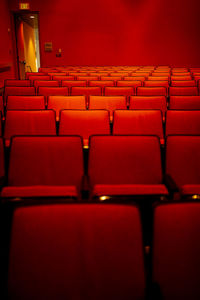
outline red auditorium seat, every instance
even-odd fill
[[[77,76],[77,80],[84,81],[94,80],[98,80],[99,77],[97,76],[85,76],[79,75],[81,76]]]
[[[200,299],[200,288],[199,284],[200,272],[200,262],[199,258],[200,248],[199,238],[200,224],[200,203],[189,202],[187,203],[173,203],[157,206],[154,213],[153,252],[153,282],[159,287],[161,295],[159,299],[172,300],[183,299],[191,299],[196,300]]]
[[[104,92],[105,96],[130,96],[135,94],[135,90],[134,87],[126,86],[120,86],[116,87],[105,87],[105,88]]]
[[[26,72],[26,79],[29,79],[30,76],[46,76],[46,73],[44,72]]]
[[[4,147],[3,140],[0,136],[0,188],[1,186],[2,185],[5,174],[5,170],[4,155]]]
[[[124,76],[129,76],[129,72],[112,72],[111,71],[110,76],[114,77],[117,76],[126,77]]]
[[[116,110],[115,112],[114,110],[113,125],[113,134],[116,135],[156,135],[160,140],[161,144],[164,144],[163,127],[162,118],[162,114],[160,110]]]
[[[166,164],[166,173],[169,174],[179,189],[182,195],[200,195],[200,136],[169,136],[167,139]]]
[[[27,111],[23,110],[19,111],[13,110],[14,111],[11,110],[7,111],[5,125],[4,136],[6,144],[6,146],[9,146],[11,137],[17,135],[56,135],[56,131],[55,112],[52,110],[37,110]]]
[[[173,76],[172,74],[171,79],[171,81],[187,81],[187,80],[191,81],[191,79],[192,79],[190,75],[188,76]]]
[[[110,134],[109,113],[108,111],[104,110],[87,110],[89,111],[83,110],[85,111],[77,110],[62,110],[60,116],[59,136],[60,135],[78,135],[82,137],[83,139],[83,143],[85,148],[88,148],[88,140],[91,135],[100,134]]]
[[[4,85],[5,87],[8,86],[14,87],[15,86],[22,86],[26,87],[27,85],[27,87],[31,85],[31,84],[30,80],[20,80],[12,79],[8,79],[4,81]]]
[[[141,221],[138,208],[132,205],[94,204],[48,204],[22,207],[18,207],[14,212],[12,220],[10,251],[10,266],[8,274],[8,292],[11,298],[23,299],[67,299],[82,299],[109,300],[113,299],[122,300],[145,300],[145,276]]]
[[[90,96],[89,101],[89,109],[105,109],[109,111],[110,113],[110,120],[112,123],[113,119],[113,114],[114,110],[119,109],[127,109],[127,104],[126,97],[124,96]]]
[[[148,81],[144,81],[144,86],[147,87],[164,87],[168,89],[169,85],[169,82],[167,81],[160,81],[146,80]]]
[[[68,74],[65,72],[60,73],[62,72],[48,72],[48,75],[52,77],[51,78],[52,80],[53,76],[65,76]]]
[[[100,197],[105,196],[130,195],[167,195],[168,193],[166,188],[162,183],[162,171],[159,139],[154,136],[91,136],[90,141],[89,160],[88,173],[92,190],[92,195]]]
[[[170,87],[169,90],[169,95],[172,96],[194,96],[198,95],[198,88],[196,87]]]
[[[49,80],[51,81],[46,80],[42,81],[43,80],[36,80],[35,82],[34,80],[34,85],[36,88],[37,89],[39,87],[57,87],[59,86],[59,82],[57,81]]]
[[[169,107],[170,109],[179,110],[200,110],[200,96],[171,96],[170,98]]]
[[[193,110],[189,111],[185,111],[181,110],[180,111],[176,110],[168,110],[166,116],[166,136],[171,135],[200,135],[200,111]]]
[[[38,87],[38,91],[37,94],[40,95],[45,96],[46,102],[46,103],[48,102],[47,98],[49,97],[47,96],[67,96],[69,94],[68,89],[67,87]]]
[[[91,86],[99,87],[104,88],[107,86],[108,86],[110,87],[115,85],[115,82],[110,80],[105,81],[101,80],[95,81],[90,80],[92,81],[88,81],[88,85]]]
[[[64,196],[77,197],[80,191],[81,186],[81,182],[83,178],[83,163],[82,142],[80,137],[41,137],[14,137],[11,144],[10,163],[8,177],[8,186],[3,188],[1,197],[23,197]]]
[[[169,76],[148,76],[148,81],[169,81]]]
[[[99,78],[103,81],[109,81],[107,80],[115,81],[122,80],[122,77],[120,76],[115,75],[117,76],[104,76],[106,75],[100,77],[102,78]]]
[[[75,109],[82,110],[86,109],[86,101],[85,96],[49,96],[48,99],[47,109],[53,109],[56,113],[56,121],[59,121],[60,117],[60,114],[61,110],[65,110],[68,109],[73,110]]]
[[[167,88],[163,87],[138,87],[137,90],[137,95],[140,96],[167,96]]]
[[[129,109],[137,109],[141,110],[146,109],[156,110],[158,109],[162,111],[163,118],[165,119],[165,114],[167,110],[167,106],[166,97],[164,96],[131,96],[130,98],[130,102]]]
[[[60,83],[63,81],[71,80],[69,81],[74,80],[74,76],[68,76],[70,75],[65,76],[61,75],[54,75],[53,77],[52,75],[52,80],[58,81]]]
[[[145,79],[145,77],[143,76],[126,76],[125,78],[124,76],[124,81],[142,81],[142,83]]]
[[[31,76],[33,75],[29,76],[29,80],[31,81],[31,85],[33,85],[35,80],[40,80],[44,81],[47,80],[47,81],[51,80],[51,76],[47,75],[41,76],[40,74],[39,76],[37,75]]]
[[[191,80],[183,81],[185,80],[176,81],[172,80],[171,82],[171,86],[174,87],[195,87],[196,85],[196,84],[195,80]]]
[[[129,81],[127,80],[123,80],[121,81],[117,81],[116,85],[119,87],[131,87],[135,88],[142,85],[142,82],[137,80],[138,81],[134,80]]]
[[[8,96],[19,96],[17,95],[26,96],[34,96],[35,94],[35,87],[5,87],[4,94],[4,99],[6,103],[7,97]]]
[[[3,98],[4,97],[0,96],[0,112],[2,115],[3,117],[4,115],[4,111]]]
[[[6,109],[9,110],[38,110],[45,109],[45,103],[44,96],[8,96],[7,99],[7,104]]]
[[[102,93],[101,87],[83,87],[85,86],[81,87],[73,86],[71,89],[71,95],[75,96],[82,95],[86,96],[95,95],[99,95],[99,97]]]
[[[86,80],[82,81],[84,80],[80,81],[76,80],[69,80],[67,81],[62,81],[61,85],[64,87],[67,87],[69,91],[69,94],[71,94],[72,87],[85,87],[87,86],[87,82]]]

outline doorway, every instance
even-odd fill
[[[17,59],[18,71],[18,75],[19,79],[25,79],[25,72],[37,72],[40,67],[40,58],[39,35],[38,13],[34,12],[35,13],[25,12],[18,12],[14,14],[14,19],[16,39]]]

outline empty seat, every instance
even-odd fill
[[[164,117],[167,110],[167,106],[166,97],[164,96],[131,96],[130,98],[130,102],[129,109],[141,109],[139,110],[147,109],[156,110],[158,109],[162,111],[163,118]]]
[[[71,95],[75,96],[80,95],[88,96],[93,95],[100,95],[102,94],[101,87],[91,87],[93,86],[87,87],[83,87],[85,86],[81,87],[73,86],[71,89]]]
[[[79,75],[81,76],[77,76],[77,80],[84,81],[94,80],[98,80],[99,76],[85,76]]]
[[[29,79],[30,76],[46,76],[47,73],[45,72],[26,72],[26,79]]]
[[[34,80],[34,85],[36,88],[36,89],[41,86],[44,87],[50,87],[48,86],[53,87],[57,87],[59,86],[59,82],[57,81],[49,80],[51,81],[46,80],[42,81],[43,80],[36,80],[35,82]]]
[[[143,76],[126,76],[125,78],[124,76],[124,81],[127,81],[125,80],[130,81],[139,81],[143,82],[146,78]]]
[[[200,135],[200,111],[193,110],[189,111],[168,110],[166,116],[166,136],[171,135]]]
[[[62,86],[67,87],[69,90],[69,94],[71,94],[71,91],[72,87],[86,87],[87,85],[87,81],[85,80],[79,81],[81,80],[69,80],[67,81],[62,81]]]
[[[180,192],[184,195],[200,195],[200,136],[169,136],[167,139],[166,164],[166,173],[170,175],[173,180],[179,188]]]
[[[61,110],[70,109],[83,109],[81,110],[86,109],[86,101],[85,96],[49,96],[48,101],[47,108],[49,109],[53,109],[56,113],[56,121],[59,121],[60,116],[60,112]]]
[[[159,139],[154,136],[97,136],[92,136],[90,140],[90,144],[88,173],[92,190],[92,196],[121,195],[167,195],[167,189],[162,183],[162,174],[160,150],[160,146]]]
[[[7,100],[7,104],[6,109],[9,110],[36,110],[45,109],[45,103],[44,96],[8,96]]]
[[[0,112],[2,115],[3,117],[4,113],[4,109],[3,98],[0,94]]]
[[[48,96],[67,96],[68,94],[68,88],[66,87],[38,87],[38,93],[36,94],[45,96],[46,102],[47,104],[47,100]]]
[[[114,113],[113,130],[113,134],[116,135],[156,135],[160,140],[161,144],[164,144],[163,129],[162,118],[162,114],[160,110],[116,110]]]
[[[69,81],[74,80],[74,76],[68,76],[70,75],[65,76],[61,75],[54,75],[53,77],[52,75],[52,80],[58,81],[60,83],[63,81],[71,80]]]
[[[104,110],[95,110],[83,111],[79,110],[75,111],[71,110],[62,110],[61,113],[60,118],[59,135],[79,135],[83,137],[84,148],[88,148],[88,140],[91,135],[98,134],[110,134],[109,114],[108,111]]]
[[[5,167],[4,152],[4,147],[3,140],[0,136],[0,188],[1,188],[5,174]]]
[[[92,80],[88,82],[89,86],[95,86],[99,87],[104,88],[107,86],[114,86],[115,84],[115,82],[110,80],[104,81],[103,80],[93,81]]]
[[[125,96],[90,96],[89,101],[89,109],[105,109],[109,111],[110,113],[110,119],[111,123],[113,119],[113,114],[114,110],[119,109],[127,109],[127,105],[126,98]]]
[[[154,213],[153,254],[153,281],[159,288],[161,294],[159,299],[174,300],[179,299],[189,299],[198,300],[200,297],[200,290],[198,277],[200,279],[200,262],[199,258],[200,248],[199,238],[200,222],[200,203],[191,203],[178,203],[161,205],[156,207]]]
[[[26,87],[27,85],[27,87],[31,85],[31,84],[30,80],[20,80],[12,79],[8,79],[4,81],[4,85],[5,87],[8,86],[14,87],[15,86],[22,86]]]
[[[144,81],[144,86],[147,87],[163,87],[168,88],[169,86],[169,82],[167,81],[161,81],[147,80],[148,81]]]
[[[195,87],[196,85],[196,84],[195,80],[188,80],[186,81],[182,80],[176,81],[172,80],[171,82],[171,86],[174,87],[188,87],[192,86],[190,87]]]
[[[145,280],[144,261],[140,214],[138,208],[132,205],[94,204],[59,204],[18,207],[13,214],[11,235],[10,258],[8,278],[8,292],[11,298],[23,299],[67,299],[82,299],[108,300],[112,299],[123,300],[145,300]],[[23,245],[26,240],[26,246]]]
[[[47,81],[51,80],[51,76],[47,75],[41,76],[42,75],[37,76],[39,75],[33,75],[35,76],[30,75],[29,78],[30,82],[31,80],[31,85],[33,85],[35,80],[40,80],[44,81],[47,80]]]
[[[140,96],[167,96],[167,88],[163,87],[137,87],[137,95]]]
[[[169,90],[169,95],[172,96],[194,96],[198,95],[198,88],[196,87],[170,87]]]
[[[122,80],[122,77],[120,76],[115,75],[117,76],[104,76],[106,75],[100,77],[102,78],[99,78],[103,81],[108,81],[109,80],[113,81]]]
[[[17,86],[19,87],[5,87],[4,94],[4,98],[6,103],[7,97],[8,96],[15,96],[19,95],[24,96],[31,96],[29,95],[34,96],[35,94],[35,87],[21,87]]]
[[[137,80],[129,80],[131,81],[125,80],[120,80],[122,81],[117,81],[117,84],[116,85],[120,87],[133,87],[135,88],[142,85],[142,82]]]
[[[12,136],[19,135],[56,135],[56,131],[55,112],[52,110],[48,110],[22,111],[15,111],[9,110],[8,112],[7,110],[5,125],[4,136],[6,144],[6,146],[10,146],[10,139]]]
[[[187,81],[187,80],[191,81],[191,79],[192,79],[190,75],[188,76],[176,76],[172,75],[171,78],[172,81]]]
[[[46,137],[15,137],[12,139],[8,177],[8,186],[2,190],[2,197],[22,197],[57,196],[71,196],[76,197],[80,191],[81,183],[83,176],[83,163],[82,142],[80,137]]]
[[[105,88],[104,92],[105,96],[130,96],[135,94],[135,91],[133,87],[122,86],[118,87],[120,86],[116,87],[105,87]]]
[[[169,76],[148,76],[148,81],[169,81]]]
[[[170,98],[169,107],[170,109],[181,110],[181,109],[186,110],[200,110],[200,96],[171,96]]]

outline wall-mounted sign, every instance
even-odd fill
[[[19,9],[22,10],[30,10],[30,3],[19,3]]]
[[[44,45],[45,52],[52,52],[53,48],[52,47],[52,42],[45,42]]]

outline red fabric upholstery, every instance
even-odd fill
[[[0,178],[4,176],[5,174],[5,170],[4,155],[4,149],[3,140],[4,139],[0,138]]]
[[[117,86],[119,87],[105,87],[105,91],[104,92],[105,96],[130,96],[135,94],[134,89],[133,87],[127,86],[129,87],[125,86],[119,86],[121,87]]]
[[[181,189],[182,194],[187,195],[200,195],[200,183],[198,184],[187,184],[182,186]]]
[[[56,119],[58,122],[60,118],[60,114],[61,110],[68,109],[86,109],[86,101],[85,96],[49,96],[48,99],[48,103],[47,108],[49,109],[53,109],[56,113]]]
[[[169,91],[170,96],[197,96],[198,94],[198,88],[196,87],[171,87],[170,86]]]
[[[163,132],[162,115],[160,110],[129,110],[125,111],[121,110],[117,110],[114,112],[113,133],[113,134],[118,135],[156,135],[161,139],[163,139]]]
[[[166,121],[166,136],[171,135],[200,135],[200,111],[194,111],[196,110],[190,111],[181,111],[169,110],[168,112],[167,110]]]
[[[115,82],[110,80],[104,81],[103,80],[95,81],[90,80],[88,83],[89,83],[89,86],[98,86],[102,88],[103,88],[107,86],[114,86],[115,84]]]
[[[42,95],[46,97],[49,96],[67,96],[68,94],[68,88],[66,87],[39,87],[38,90],[38,95]]]
[[[187,75],[177,75],[179,76],[175,75],[172,75],[171,77],[171,81],[185,81],[189,80],[190,81],[192,79],[190,75],[189,76]]]
[[[171,83],[172,88],[173,86],[176,87],[187,87],[191,86],[192,87],[196,86],[196,84],[195,80],[186,80],[188,81],[181,80],[177,81],[176,79],[176,81],[172,80]]]
[[[124,77],[124,81],[128,80],[129,81],[142,81],[142,83],[145,79],[145,77],[143,76],[138,76],[140,75],[136,76],[128,76]]]
[[[167,108],[166,97],[164,96],[131,96],[130,98],[130,102],[129,109],[141,109],[139,110],[145,109],[149,109],[153,110],[158,109],[162,111],[163,115],[165,115]]]
[[[71,110],[67,111],[68,110],[63,110],[61,113],[59,131],[59,135],[79,135],[83,137],[84,142],[84,146],[88,146],[88,140],[91,135],[100,134],[110,134],[109,115],[108,111],[104,110],[95,110],[83,111],[79,110],[75,111]]]
[[[20,86],[29,87],[31,84],[30,80],[18,80],[12,79],[8,79],[4,81],[4,85],[5,87],[8,86],[14,87],[15,86]]]
[[[101,95],[102,93],[101,91],[101,87],[81,87],[73,86],[71,89],[71,95],[75,95],[73,96],[79,95],[83,95],[87,96],[94,95]]]
[[[93,193],[101,184],[101,193],[102,195],[111,190],[112,194],[119,192],[121,194],[122,190],[127,194],[129,190],[132,195],[135,190],[136,194],[140,192],[146,194],[148,189],[149,193],[159,194],[161,190],[166,194],[166,189],[160,186],[162,183],[162,173],[159,141],[156,137],[126,136],[92,136],[90,141],[89,164],[89,170],[88,168],[89,176],[93,189]],[[129,189],[126,185],[132,185]],[[105,190],[102,189],[104,184]],[[115,191],[113,188],[115,184]],[[155,188],[152,186],[156,185]]]
[[[79,75],[78,77],[77,75],[77,80],[83,80],[87,81],[92,80],[98,80],[99,76],[87,76]]]
[[[171,96],[170,99],[170,109],[181,110],[179,109],[188,110],[192,110],[192,109],[196,110],[200,110],[200,96]]]
[[[63,81],[64,81],[71,80],[69,81],[74,80],[74,76],[68,76],[70,75],[65,76],[61,75],[54,75],[53,77],[52,75],[52,80],[55,80],[61,83]]]
[[[168,204],[156,207],[154,215],[154,227],[153,252],[153,281],[159,284],[162,294],[162,298],[168,300],[187,299],[200,300],[200,288],[199,284],[200,272],[200,261],[199,257],[200,249],[199,237],[200,225],[200,203],[180,203],[178,204]]]
[[[105,109],[109,111],[110,113],[110,120],[112,123],[113,117],[113,113],[115,109],[127,109],[126,98],[125,96],[90,96],[89,101],[89,109]]]
[[[31,95],[31,96],[35,95],[35,88],[33,87],[21,87],[17,86],[19,87],[5,87],[4,94],[5,100],[6,100],[8,95],[13,96],[22,95],[27,96]]]
[[[36,80],[35,82],[34,80],[34,85],[37,89],[39,86],[48,87],[57,87],[59,86],[59,82],[58,81],[48,80]]]
[[[101,80],[103,81],[112,80],[110,81],[115,81],[122,80],[122,77],[121,76],[117,76],[117,74],[114,76],[107,76],[105,75],[101,76]]]
[[[146,81],[144,81],[144,86],[147,87],[163,87],[168,88],[169,86],[169,82],[167,81],[162,80],[164,81],[149,80]]]
[[[142,85],[142,82],[137,80],[130,80],[132,81],[128,80],[124,80],[120,81],[117,81],[117,86],[122,87],[134,87],[134,88]]]
[[[144,264],[140,218],[138,209],[132,206],[93,204],[67,204],[56,204],[19,208],[14,212],[12,224],[12,231],[10,248],[9,279],[8,287],[11,298],[26,299],[67,299],[83,299],[108,300],[112,299],[125,300],[141,300],[145,298],[144,294],[145,286]]]
[[[21,197],[19,198],[28,197],[77,197],[78,195],[77,190],[75,186],[58,186],[38,185],[33,185],[35,186],[11,187],[13,186],[5,187],[4,187],[2,191],[1,196],[3,198],[12,197],[10,198],[17,197]]]
[[[65,81],[62,81],[62,86],[66,86],[66,87],[70,88],[74,86],[78,87],[85,86],[87,85],[87,81],[85,80],[69,80]]]
[[[138,87],[137,90],[137,95],[140,96],[166,96],[167,94],[167,89],[164,87]]]
[[[60,196],[63,192],[65,195],[68,191],[70,196],[76,188],[80,190],[81,183],[84,171],[83,170],[83,162],[82,143],[80,137],[15,137],[12,141],[10,157],[10,162],[8,178],[8,186],[13,187],[12,189],[8,188],[3,189],[2,195],[7,196],[11,195],[16,196],[20,195],[31,196],[35,195]],[[17,188],[21,186],[21,190]],[[75,186],[73,188],[69,186]]]
[[[29,79],[30,76],[43,76],[41,77],[46,76],[47,73],[45,72],[26,72],[26,79]]]
[[[167,139],[166,165],[166,173],[171,175],[172,178],[180,188],[186,185],[200,185],[200,136],[169,136]],[[183,194],[185,190],[186,192],[186,187],[183,187]]]
[[[44,96],[8,96],[7,100],[7,104],[6,109],[9,110],[28,110],[28,109],[32,110],[36,109],[40,110],[41,109],[45,109],[45,103]]]
[[[31,81],[31,85],[33,85],[35,80],[40,80],[44,81],[47,80],[47,81],[51,80],[51,76],[47,75],[42,76],[37,74],[38,75],[31,75],[27,78]]]
[[[156,74],[156,76],[153,74],[151,74],[155,76],[148,76],[148,81],[169,81],[169,75],[161,76],[157,76]]]
[[[41,111],[10,111],[12,110],[8,111],[7,112],[5,125],[4,138],[8,141],[7,146],[9,146],[9,141],[12,136],[19,135],[56,135],[56,128],[55,115],[54,111],[50,110],[46,111],[45,110]]]

